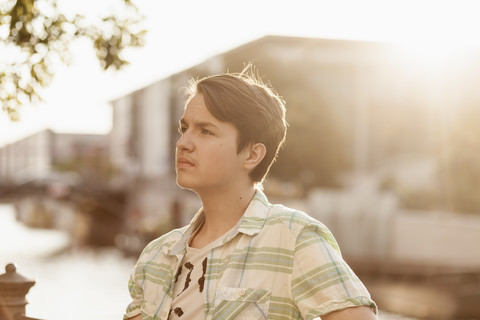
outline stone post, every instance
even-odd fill
[[[35,284],[35,281],[27,278],[17,273],[15,264],[10,263],[5,266],[6,273],[1,275],[0,276],[0,320],[4,320],[25,319],[25,313],[27,301],[26,296],[31,287]]]

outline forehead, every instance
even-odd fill
[[[202,95],[197,93],[193,98],[189,100],[185,108],[183,116],[181,121],[200,121],[204,122],[206,121],[214,123],[221,123],[221,121],[216,118],[211,114],[206,106]]]
[[[216,128],[217,133],[232,134],[238,137],[239,135],[238,129],[231,123],[229,122],[222,121],[213,116],[208,109],[201,94],[197,94],[188,102],[185,108],[183,116],[180,120],[180,125],[184,123],[188,125],[199,126],[203,127],[208,126],[212,126]]]

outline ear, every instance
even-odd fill
[[[253,170],[263,159],[265,156],[266,152],[266,148],[264,144],[262,143],[256,143],[249,145],[246,149],[246,156],[244,162],[244,166],[249,172]]]

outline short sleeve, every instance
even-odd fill
[[[123,317],[124,320],[134,317],[141,314],[141,306],[143,298],[143,290],[141,286],[137,284],[135,280],[137,267],[132,270],[128,283],[128,287],[130,295],[132,300],[127,307],[126,311]]]
[[[351,307],[362,306],[369,306],[376,314],[377,308],[369,293],[361,281],[343,259],[336,241],[330,231],[320,223],[313,223],[304,227],[299,234],[296,241],[293,272],[291,288],[293,297],[304,319],[311,319],[335,311]]]

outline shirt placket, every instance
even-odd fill
[[[167,292],[165,299],[166,299],[162,304],[162,306],[155,318],[156,319],[168,319],[168,317],[173,299],[173,292],[175,284],[175,278],[178,268],[179,268],[184,256],[185,252],[179,254],[175,254],[176,259],[177,259],[173,269],[172,268],[172,273],[170,276],[170,285]]]
[[[204,299],[205,299],[204,303],[205,308],[206,320],[211,320],[213,316],[215,304],[216,289],[218,280],[218,278],[214,278],[213,275],[218,275],[218,264],[214,261],[217,261],[219,257],[217,247],[211,249],[209,253],[207,266],[206,273],[206,283],[204,293],[205,291]]]
[[[215,302],[216,294],[218,283],[222,277],[225,270],[221,273],[220,272],[222,266],[220,264],[226,261],[221,261],[221,257],[226,255],[230,251],[234,249],[231,246],[231,241],[234,237],[238,235],[238,228],[232,232],[219,241],[219,244],[211,249],[209,255],[209,261],[207,265],[206,276],[206,280],[207,282],[204,299],[206,299],[205,304],[206,320],[212,320],[215,312]]]

